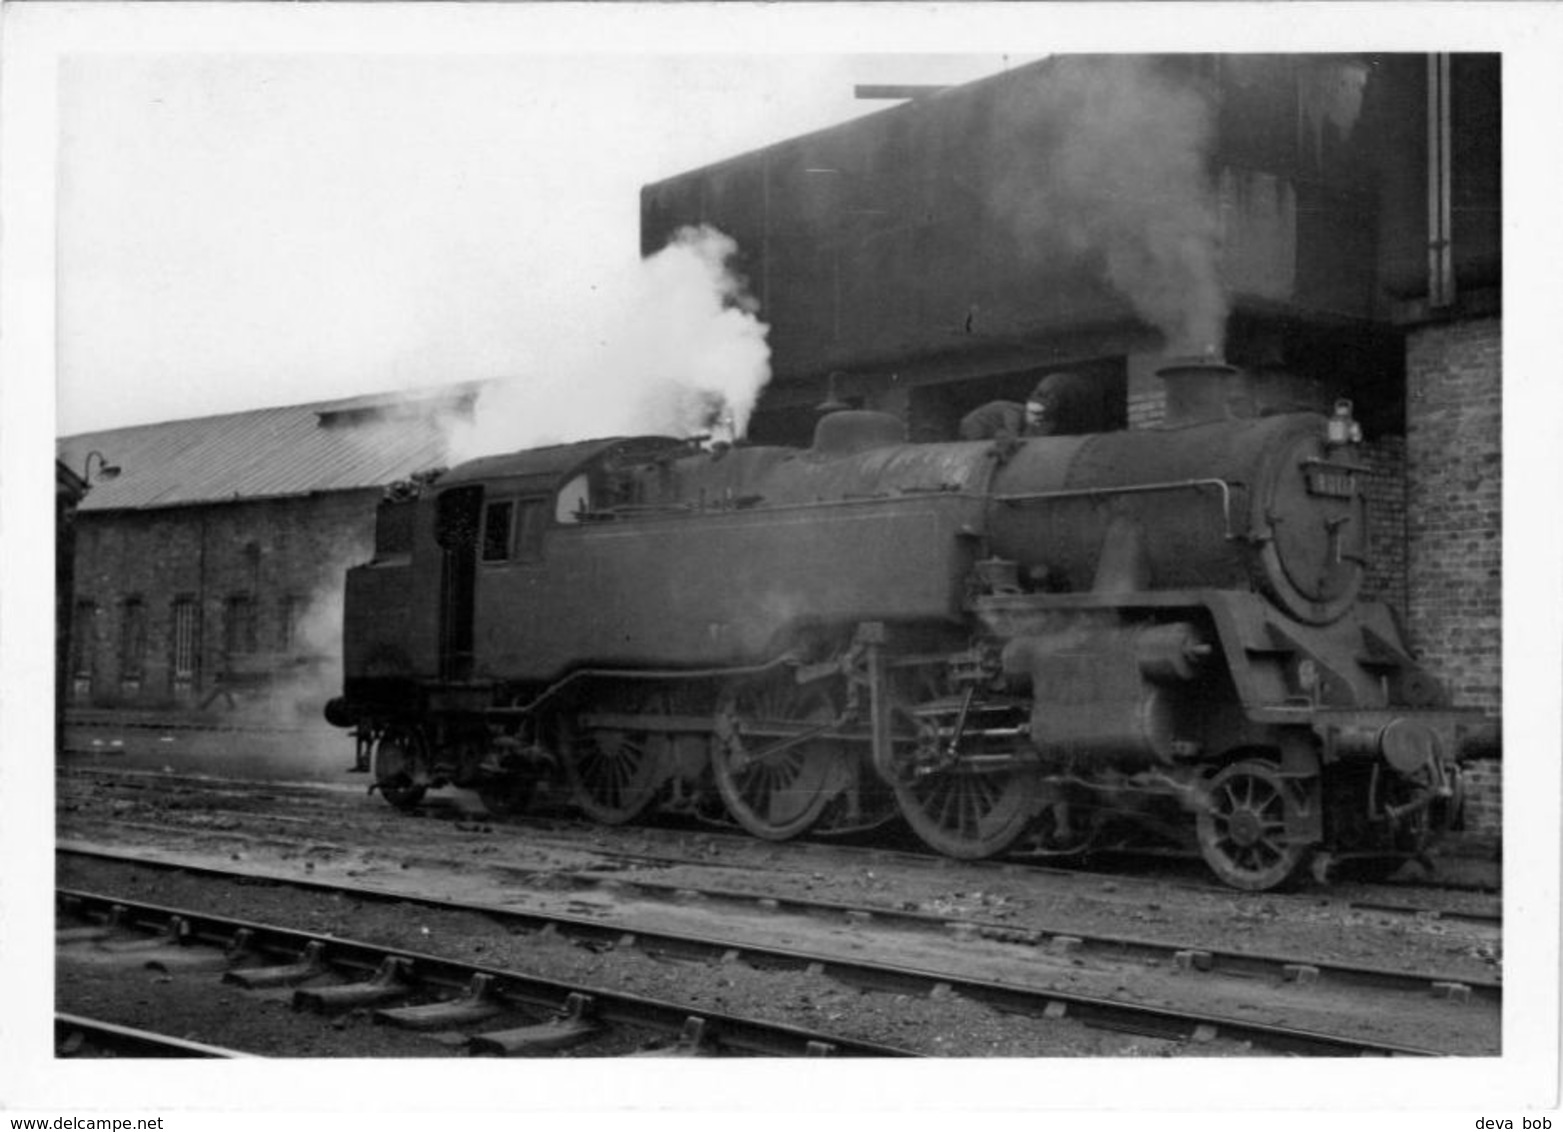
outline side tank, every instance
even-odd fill
[[[479,562],[474,603],[474,676],[482,680],[547,681],[574,667],[691,668],[763,663],[806,633],[833,632],[867,621],[961,624],[966,586],[979,552],[986,501],[984,487],[993,465],[983,445],[908,445],[900,421],[877,413],[841,413],[821,421],[814,446],[806,450],[761,447],[662,454],[615,464],[607,453],[581,470],[596,482],[598,499],[573,522],[552,521],[531,558]]]

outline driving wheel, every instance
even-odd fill
[[[747,831],[766,840],[785,840],[808,830],[845,782],[837,766],[843,756],[833,741],[817,731],[833,723],[838,714],[822,687],[797,685],[790,676],[741,685],[724,695],[718,707],[711,753],[712,772],[720,795],[730,815]]]
[[[934,758],[960,713],[961,698],[953,694],[943,666],[920,666],[898,674],[892,695],[891,725],[899,749],[914,748],[917,756],[901,764],[892,784],[897,807],[916,835],[936,852],[960,859],[979,859],[997,855],[1012,846],[1026,831],[1042,799],[1038,777],[1026,769]]]
[[[946,770],[900,778],[895,785],[896,800],[903,816],[920,839],[940,853],[960,859],[979,859],[997,855],[1010,847],[1024,833],[1035,811],[1035,776],[1019,770],[978,770],[958,765]]]
[[[650,806],[666,778],[669,742],[665,734],[649,729],[585,727],[579,720],[567,718],[560,727],[559,749],[567,779],[571,787],[575,804],[593,819],[606,824],[621,824],[634,820]]]
[[[1289,879],[1305,860],[1305,847],[1287,837],[1287,817],[1291,794],[1276,765],[1266,760],[1249,759],[1227,766],[1209,780],[1207,802],[1197,818],[1198,839],[1203,858],[1224,882],[1236,888],[1255,891],[1273,888]]]
[[[375,749],[372,767],[377,788],[388,803],[399,809],[410,809],[416,806],[426,794],[427,786],[418,781],[420,764],[426,763],[424,741],[421,733],[416,727],[392,727],[382,735]]]

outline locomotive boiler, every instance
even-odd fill
[[[1195,363],[1166,370],[1168,413],[1161,428],[1087,435],[909,445],[899,419],[861,410],[823,416],[811,447],[715,446],[657,436],[595,440],[480,459],[391,493],[379,511],[374,559],[347,572],[343,696],[327,708],[332,723],[356,728],[362,758],[389,802],[410,807],[434,786],[471,786],[497,812],[520,809],[542,781],[566,787],[585,814],[607,823],[629,822],[655,808],[739,826],[764,839],[861,830],[899,817],[936,851],[966,859],[1014,851],[1075,854],[1129,830],[1196,845],[1216,875],[1237,888],[1270,889],[1312,862],[1319,876],[1336,861],[1395,867],[1459,819],[1461,750],[1481,731],[1481,719],[1447,709],[1443,691],[1411,657],[1388,606],[1361,600],[1368,525],[1351,407],[1233,420],[1221,395],[1226,367]]]

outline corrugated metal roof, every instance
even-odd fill
[[[439,418],[469,405],[479,386],[470,384],[411,395],[380,395],[250,411],[82,434],[58,440],[57,457],[71,469],[81,469],[93,450],[122,471],[114,480],[95,478],[80,511],[159,508],[244,498],[288,496],[380,486],[446,462],[446,445]]]

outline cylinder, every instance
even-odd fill
[[[1157,683],[1191,678],[1198,653],[1191,628],[1185,625],[1145,626],[1076,625],[1053,633],[1017,638],[1006,644],[1001,658],[1005,674],[1030,683],[1033,699],[1029,739],[1043,756],[1096,758],[1127,769],[1172,762],[1177,749],[1177,692]]]

